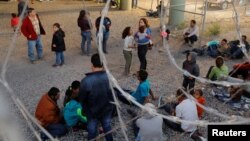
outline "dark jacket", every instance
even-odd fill
[[[37,40],[38,36],[35,31],[33,27],[32,23],[28,16],[23,20],[23,23],[21,27],[21,31],[25,37],[29,40]],[[37,18],[39,22],[40,32],[41,35],[45,35],[46,34],[44,29],[41,23],[38,15],[37,14]],[[31,38],[29,37],[31,34]]]
[[[104,18],[104,23],[103,24],[105,28],[103,31],[105,32],[109,32],[111,24],[111,20],[107,17]],[[95,25],[98,33],[100,24],[101,20],[101,17],[98,17],[96,20]]]
[[[64,31],[61,29],[60,29],[53,34],[52,45],[51,44],[52,51],[59,52],[65,51],[66,50],[65,45],[64,39],[65,35]],[[53,44],[57,45],[55,46],[57,47],[53,47]]]
[[[78,24],[78,25],[81,29],[81,31],[87,31],[91,29],[91,26],[88,20],[83,18],[81,20],[81,18],[77,20]]]
[[[196,64],[196,54],[194,52],[190,52],[191,56],[191,61],[185,60],[183,63],[183,69],[187,71],[191,74],[195,76],[199,76],[200,72],[199,66]],[[186,77],[188,76],[183,76]]]
[[[79,96],[79,100],[83,107],[85,108],[84,111],[86,111],[87,118],[91,117],[92,118],[100,118],[105,114],[108,112],[112,112],[113,106],[110,102],[114,101],[113,100],[112,94],[109,83],[108,77],[105,71],[102,71],[98,72],[94,72],[86,74],[86,76],[81,82]]]
[[[24,9],[25,3],[25,1],[21,0],[18,2],[18,17],[20,17],[23,9]],[[24,13],[24,16],[28,15],[27,14],[27,9]],[[30,8],[28,7],[28,5],[26,9]]]

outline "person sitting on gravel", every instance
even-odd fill
[[[56,67],[64,65],[64,53],[62,53],[66,50],[64,38],[65,38],[65,34],[63,30],[61,28],[59,23],[54,23],[53,28],[54,32],[52,42],[51,48],[53,52],[54,50],[56,57],[56,61],[54,65],[52,66],[55,67]]]
[[[79,100],[82,106],[86,112],[87,120],[88,140],[90,140],[95,139],[98,135],[97,129],[98,125],[100,122],[103,128],[104,132],[109,134],[105,134],[106,141],[113,141],[113,138],[112,133],[108,133],[108,132],[112,130],[111,126],[112,118],[112,113],[114,108],[114,104],[112,104],[113,100],[113,97],[107,73],[106,72],[103,67],[99,54],[94,54],[91,58],[92,68],[92,72],[86,74],[86,77],[82,79],[80,87],[79,98]]]
[[[55,137],[59,137],[64,135],[67,133],[67,129],[65,125],[63,123],[62,125],[63,119],[60,115],[60,110],[57,104],[57,102],[60,96],[60,92],[58,88],[52,87],[49,91],[49,92],[43,95],[38,104],[35,112],[35,116],[38,121],[51,135]],[[41,133],[41,137],[44,141],[45,140],[48,138],[44,133]]]
[[[196,62],[196,53],[192,52],[188,53],[187,52],[186,59],[183,63],[183,67],[182,68],[186,71],[195,76],[198,77],[200,73],[200,70],[198,64]],[[195,78],[194,78],[191,76],[185,75],[184,73],[184,77],[182,86],[184,87],[186,91],[190,91],[191,94],[193,94],[194,90],[193,90],[195,86]]]
[[[79,103],[77,98],[79,93],[80,83],[79,81],[73,81],[71,85],[67,90],[65,95],[65,99],[64,101],[65,105],[64,110],[64,118],[66,123],[68,127],[73,127],[74,130],[82,129],[86,129],[87,125],[86,126],[87,120],[86,116],[83,115],[82,111],[82,107],[80,103]]]
[[[206,101],[204,97],[203,96],[203,91],[201,89],[197,89],[194,91],[194,95],[193,95],[196,99],[199,104],[204,105]],[[199,119],[203,119],[202,118],[204,112],[204,109],[198,105],[197,106],[197,110]]]
[[[135,138],[136,138],[135,141],[163,141],[163,133],[162,128],[163,124],[163,120],[161,116],[158,116],[152,113],[147,111],[148,110],[149,110],[156,113],[157,111],[155,105],[154,105],[151,103],[147,103],[143,106],[145,106],[147,110],[143,110],[141,114],[142,116],[133,122],[133,126]],[[130,112],[128,109],[128,113],[134,118],[138,117],[136,116],[138,115],[134,112],[130,110]]]
[[[207,55],[214,58],[220,56],[226,57],[230,57],[230,45],[229,47],[227,39],[222,39],[220,42],[216,40],[210,41],[208,42],[206,46],[207,46]]]
[[[195,41],[196,42],[198,39],[199,33],[199,29],[197,25],[196,26],[196,22],[195,20],[191,20],[190,22],[190,26],[184,30],[184,35],[183,33],[184,39],[186,44],[188,44],[192,47]]]
[[[136,91],[126,90],[125,91],[131,94],[131,95],[138,103],[143,104],[148,103],[150,100],[150,95],[154,101],[155,100],[157,99],[157,98],[153,93],[150,87],[150,83],[148,79],[147,80],[148,75],[147,71],[143,70],[141,70],[137,72],[137,77],[140,82],[140,83],[137,88]],[[131,102],[126,99],[119,91],[119,90],[115,88],[116,89],[114,89],[117,95],[119,100],[123,102],[125,104],[131,105]]]
[[[173,104],[173,103],[165,105],[163,108],[167,113],[173,116],[175,116],[181,119],[182,120],[191,121],[195,121],[199,120],[197,110],[196,103],[193,101],[187,98],[186,96],[181,89],[178,89],[176,94],[177,102]],[[169,120],[164,119],[164,123],[172,129],[176,131],[182,132],[186,132],[191,134],[191,138],[196,141],[201,141],[202,135],[198,132],[197,127],[197,125],[190,124],[184,123],[179,123],[173,122]]]
[[[242,59],[244,56],[244,54],[242,50],[243,49],[241,45],[240,46],[240,41],[238,40],[234,40],[236,41],[231,41],[230,43],[231,49],[230,51],[231,55],[231,59]],[[246,52],[249,52],[250,48],[250,46],[248,42],[247,41],[247,37],[246,35],[242,35],[242,41],[245,46]]]
[[[225,79],[228,75],[229,73],[228,67],[224,64],[224,61],[223,57],[219,56],[220,57],[217,57],[215,61],[216,65],[217,66],[212,66],[210,67],[206,76],[206,78],[212,80],[212,81],[221,80]]]
[[[236,64],[233,66],[233,70],[229,73],[231,77],[238,78],[247,79],[247,77],[250,77],[250,72],[249,74],[250,70],[250,62],[246,62],[242,63]]]

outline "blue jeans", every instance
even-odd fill
[[[88,117],[87,125],[88,133],[88,140],[90,140],[96,138],[97,136],[98,123],[101,122],[104,132],[105,133],[110,132],[108,131],[112,130],[111,125],[112,115],[112,111],[108,112],[103,116],[104,117],[98,118]],[[105,135],[105,137],[106,141],[113,141],[112,133]]]
[[[35,60],[34,49],[35,47],[37,52],[38,58],[39,59],[41,59],[43,55],[43,47],[41,39],[41,36],[38,36],[37,40],[28,40],[28,56],[30,60],[30,61],[34,61]]]
[[[109,34],[109,30],[108,32],[103,32],[103,37],[102,44],[102,48],[104,53],[107,53],[107,43],[109,36],[110,32]],[[97,31],[97,35],[98,37],[98,33]]]
[[[63,52],[55,52],[56,58],[56,64],[59,65],[64,64],[64,56]]]
[[[91,48],[91,32],[89,31],[82,31],[81,33],[82,37],[82,41],[81,46],[82,52],[85,53],[90,54]],[[87,40],[87,53],[85,47],[85,43]]]
[[[66,127],[67,126],[62,125],[64,124],[56,123],[58,124],[52,124],[46,127],[45,129],[54,137],[60,137],[66,134],[68,131]],[[42,131],[41,136],[42,140],[44,140],[48,139],[48,138]]]

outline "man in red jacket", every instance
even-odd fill
[[[38,58],[38,59],[42,59],[43,55],[43,48],[41,39],[41,35],[45,35],[45,31],[41,23],[39,18],[34,9],[35,8],[28,8],[28,15],[23,21],[22,28],[21,26],[21,31],[26,38],[27,38],[28,42],[28,56],[32,65],[35,61],[34,49],[35,47],[37,52]]]

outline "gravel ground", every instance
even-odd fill
[[[23,36],[19,36],[10,60],[7,73],[7,80],[17,96],[21,99],[30,112],[34,113],[38,101],[43,94],[48,91],[50,87],[55,86],[62,90],[62,96],[67,87],[74,80],[81,80],[84,76],[84,74],[90,71],[90,58],[86,56],[81,56],[80,45],[81,40],[80,31],[76,23],[79,12],[83,7],[82,2],[76,1],[54,1],[52,2],[37,2],[30,6],[35,8],[39,15],[47,33],[42,39],[44,47],[44,60],[32,65],[28,62],[27,55],[27,49],[26,40]],[[124,65],[124,60],[122,52],[122,47],[123,43],[121,39],[121,31],[127,26],[131,26],[136,30],[139,18],[145,17],[145,11],[137,9],[130,11],[119,11],[112,9],[108,15],[113,22],[111,29],[111,35],[108,43],[108,47],[109,54],[107,55],[108,65],[112,73],[117,79],[121,86],[128,89],[135,89],[137,85],[136,79],[132,76],[126,77],[122,76]],[[159,42],[156,48],[148,52],[148,64],[149,80],[151,81],[153,90],[156,95],[167,97],[175,93],[177,87],[181,86],[182,76],[170,62],[168,57],[161,47]],[[16,11],[16,2],[6,3],[0,2],[0,41],[1,45],[0,50],[0,63],[2,63],[11,39],[11,34],[12,30],[9,26],[10,17],[10,13]],[[52,35],[52,26],[54,22],[59,22],[66,34],[66,46],[67,50],[65,53],[66,64],[62,67],[53,69],[52,65],[55,60],[54,54],[50,51],[50,47]],[[205,94],[207,101],[206,106],[214,108],[225,114],[232,115],[242,115],[249,118],[250,112],[239,112],[231,110],[228,106],[219,102],[210,95],[208,90]],[[12,102],[9,99],[9,105],[16,118],[16,122],[18,122],[27,141],[34,141],[34,136],[30,132],[26,123]],[[182,46],[182,42],[177,38],[171,38],[170,43],[172,52],[178,64],[181,65],[185,57],[179,52],[189,48]],[[176,140],[186,141],[190,140],[188,136],[177,133],[166,127],[165,126],[164,131],[166,140],[171,141],[178,141]],[[206,72],[210,66],[214,63],[214,59],[206,57],[199,57],[198,61],[201,71],[201,75],[205,76]],[[90,11],[92,22],[98,17],[102,5],[91,2],[87,2],[87,9]],[[86,135],[81,131],[70,133],[66,136],[60,139],[64,141],[69,140],[76,141],[86,139]],[[159,20],[154,18],[148,18],[156,41],[158,33]],[[134,50],[132,72],[136,72],[139,67],[139,63],[136,52]],[[123,105],[121,110],[124,121],[131,119],[125,109],[133,107]],[[205,113],[204,119],[211,121],[221,121],[222,119],[213,115]],[[115,130],[114,135],[116,140],[120,141],[124,140],[120,130]],[[134,139],[131,126],[128,126],[128,135],[131,141]],[[243,60],[227,61],[226,64],[231,68],[232,64],[242,62]],[[220,36],[229,38],[236,33],[232,31]],[[116,126],[120,125],[116,117],[112,126]],[[197,83],[197,87],[207,87],[203,84]],[[244,29],[244,34],[250,33],[248,29]],[[206,135],[206,129],[201,128],[202,132]],[[62,101],[58,104],[62,107]],[[94,49],[97,45],[93,43]]]

